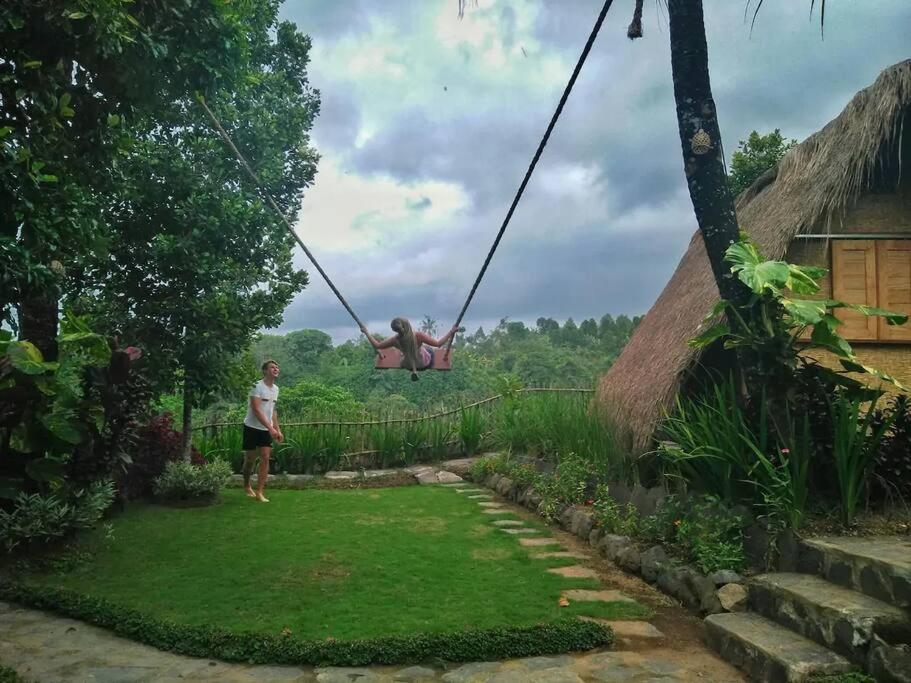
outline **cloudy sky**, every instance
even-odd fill
[[[312,137],[322,156],[316,181],[304,198],[298,231],[357,312],[376,331],[386,333],[391,316],[434,317],[447,327],[457,314],[493,240],[600,9],[603,0],[479,0],[459,21],[456,0],[285,0],[282,14],[314,39],[309,81],[322,92],[322,109]],[[696,226],[685,185],[674,108],[666,16],[656,0],[646,2],[643,39],[632,43],[625,38],[634,0],[616,1],[467,316],[467,329],[490,328],[503,316],[532,323],[540,316],[581,318],[645,313],[668,279]],[[727,157],[753,129],[803,139],[835,116],[855,92],[873,81],[882,68],[911,56],[911,3],[907,0],[829,0],[823,40],[808,0],[765,0],[753,30],[744,18],[746,0],[705,0],[711,74]],[[310,270],[312,284],[287,308],[282,332],[311,326],[329,331],[337,341],[357,336],[357,328],[301,254],[300,265]]]

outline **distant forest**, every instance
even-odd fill
[[[255,366],[268,357],[274,359],[281,365],[280,384],[285,392],[283,403],[287,412],[291,405],[291,388],[303,382],[315,390],[311,383],[344,389],[357,401],[374,411],[403,412],[487,396],[499,390],[504,382],[528,386],[593,387],[597,377],[608,369],[629,339],[640,318],[605,315],[599,321],[592,318],[577,324],[571,317],[562,324],[551,318],[539,318],[534,328],[505,318],[492,330],[477,329],[474,333],[458,336],[453,350],[453,368],[451,372],[422,372],[418,382],[411,382],[409,373],[401,371],[378,371],[373,369],[373,350],[364,338],[334,346],[329,335],[317,329],[305,329],[282,335],[263,334],[251,347],[249,357]],[[433,335],[446,333],[436,321],[427,317],[415,326]]]

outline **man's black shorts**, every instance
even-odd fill
[[[272,443],[271,435],[268,431],[249,427],[246,423],[243,427],[242,450],[247,451],[255,450],[260,447],[271,447]]]

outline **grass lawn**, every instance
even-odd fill
[[[597,588],[592,580],[566,579],[544,571],[567,561],[532,560],[515,537],[501,532],[490,523],[505,516],[484,515],[476,502],[450,488],[410,486],[386,489],[271,491],[266,505],[249,500],[241,490],[224,490],[221,503],[209,508],[181,509],[138,503],[114,519],[112,540],[97,532],[81,540],[91,557],[63,571],[30,577],[28,581],[78,591],[157,617],[191,625],[213,625],[229,631],[251,631],[277,634],[287,627],[298,638],[352,638],[530,625],[576,614],[617,618],[640,618],[649,611],[638,603],[575,603],[563,608],[557,606],[561,588]]]

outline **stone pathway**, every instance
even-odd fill
[[[17,670],[25,678],[36,683],[172,683],[203,682],[250,683],[256,682],[391,683],[398,681],[443,681],[447,683],[580,683],[593,682],[666,683],[703,680],[718,683],[745,681],[741,674],[708,651],[690,632],[676,635],[671,643],[655,625],[644,621],[602,621],[613,628],[617,639],[611,651],[453,665],[446,669],[417,666],[402,667],[324,668],[235,664],[176,655],[114,636],[107,631],[76,621],[0,602],[0,662]],[[530,514],[503,502],[493,502],[489,492],[471,487],[449,471],[415,469],[414,476],[422,483],[446,486],[475,501],[486,515],[513,515],[521,519],[491,519],[491,524],[503,532],[516,535],[518,543],[533,550],[532,558],[572,558],[593,563],[590,555],[550,537],[524,537],[542,532],[526,525],[522,517]],[[568,589],[562,593],[566,601],[635,601],[632,597],[612,587],[599,590]],[[569,578],[601,578],[598,570],[581,564],[545,570]]]

